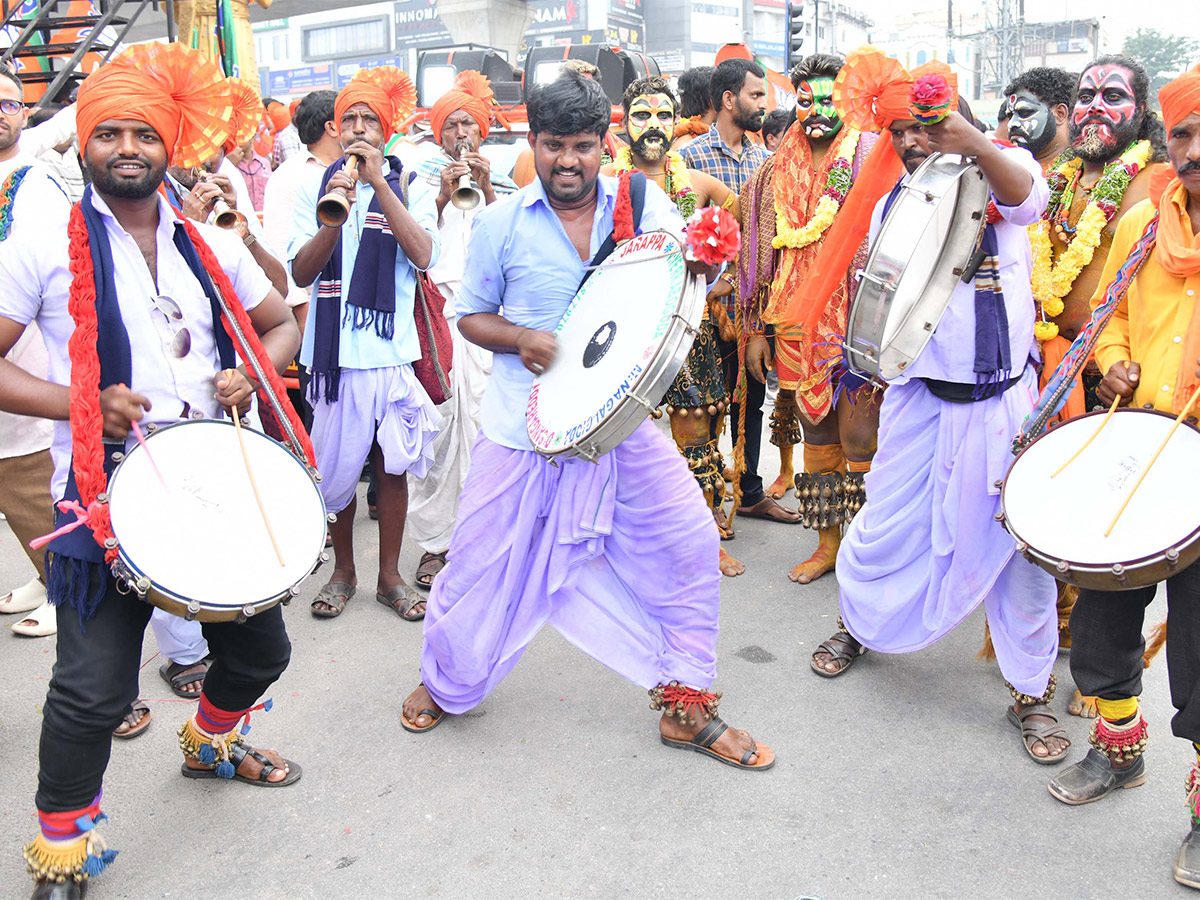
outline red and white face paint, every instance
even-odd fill
[[[1107,160],[1119,155],[1133,138],[1140,117],[1133,82],[1133,72],[1121,65],[1103,64],[1091,67],[1084,71],[1081,77],[1070,121],[1070,135],[1073,148],[1086,159]]]

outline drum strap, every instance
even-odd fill
[[[634,235],[639,232],[644,206],[646,187],[646,175],[641,172],[632,172],[628,180],[628,202],[631,209]],[[616,225],[625,199],[623,190],[619,190],[614,211],[614,229],[601,245],[588,267],[580,283],[580,288],[600,264],[611,255],[617,246]],[[624,187],[625,182],[623,178],[620,186]]]

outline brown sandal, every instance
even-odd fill
[[[1057,755],[1037,756],[1033,751],[1033,744],[1040,741],[1049,752],[1048,738],[1061,738],[1069,741],[1069,737],[1065,729],[1060,725],[1052,709],[1046,703],[1025,707],[1018,713],[1009,705],[1006,715],[1008,721],[1020,730],[1023,743],[1027,753],[1034,762],[1043,765],[1055,765],[1067,760],[1067,749]],[[1027,722],[1028,718],[1035,715],[1047,716],[1054,719],[1054,724]]]
[[[415,574],[415,583],[418,588],[430,590],[434,580],[437,576],[446,566],[446,552],[436,553],[424,552],[421,556]]]
[[[121,725],[113,731],[113,737],[119,739],[132,739],[144,733],[151,723],[153,717],[147,704],[139,700],[131,704],[130,710],[123,719]],[[139,718],[138,713],[143,713]]]
[[[828,678],[835,678],[847,671],[854,662],[869,650],[845,630],[836,633],[829,639],[821,643],[810,659],[810,666],[818,675]],[[825,653],[829,655],[832,661],[842,663],[836,672],[829,672],[817,662],[816,657],[817,653]]]

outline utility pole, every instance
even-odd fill
[[[814,54],[819,52],[819,27],[820,18],[819,14],[820,0],[814,0],[813,5],[814,11],[813,50]]]
[[[754,40],[755,36],[754,19],[754,0],[742,0],[743,42],[750,51],[754,56]]]

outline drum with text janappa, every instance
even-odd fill
[[[704,282],[686,270],[682,241],[664,231],[651,231],[623,243],[590,275],[566,310],[555,331],[557,346],[554,362],[534,380],[526,410],[528,434],[535,449],[545,457],[577,457],[593,461],[618,446],[656,408],[684,364],[706,308]]]
[[[275,551],[252,489],[234,425],[229,420],[199,419],[156,428],[148,426],[145,446],[136,445],[121,458],[109,481],[108,500],[119,556],[112,568],[120,589],[176,615],[205,622],[242,621],[298,594],[300,585],[325,558],[327,512],[317,484],[305,464],[275,440],[248,427],[241,428],[246,452],[280,554]]]
[[[1193,476],[1200,453],[1200,431],[1188,424],[1177,429],[1147,473],[1145,469],[1172,427],[1175,417],[1151,409],[1119,408],[1097,434],[1106,410],[1083,415],[1054,427],[1030,444],[1017,458],[1003,484],[1001,520],[1026,557],[1061,580],[1082,587],[1111,591],[1147,587],[1174,575],[1200,558],[1200,481]],[[1144,471],[1145,477],[1109,535],[1105,534]],[[1095,439],[1074,459],[1070,458],[1095,435]]]

